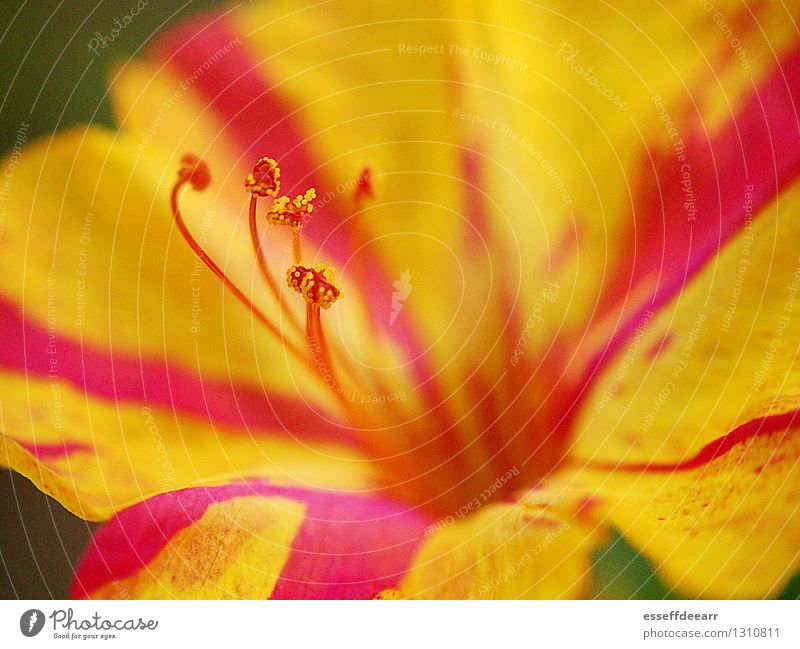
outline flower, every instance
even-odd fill
[[[678,592],[692,596],[759,597],[774,595],[800,566],[798,449],[800,234],[791,217],[798,202],[800,54],[794,23],[776,6],[686,2],[670,9],[628,2],[581,11],[558,3],[374,4],[347,1],[335,5],[250,4],[188,21],[158,39],[144,58],[121,63],[109,81],[120,131],[81,127],[35,142],[7,160],[2,252],[2,460],[80,517],[104,521],[77,569],[76,597],[580,597],[588,592],[592,552],[618,529]],[[412,273],[415,287],[392,320],[392,279]]]

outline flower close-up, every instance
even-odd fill
[[[131,56],[113,59],[113,42],[99,37],[114,124],[77,124],[25,139],[4,156],[0,214],[0,461],[80,520],[98,523],[71,576],[70,597],[110,599],[569,599],[630,596],[612,577],[599,586],[598,555],[622,541],[672,597],[775,599],[800,570],[800,229],[800,14],[797,2],[684,1],[320,2],[265,1],[216,6],[157,28]]]

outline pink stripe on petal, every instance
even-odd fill
[[[354,445],[358,440],[350,429],[330,423],[299,398],[267,393],[250,386],[215,378],[201,377],[174,362],[152,358],[137,358],[131,355],[103,350],[89,344],[59,336],[57,343],[58,377],[94,395],[117,401],[133,401],[198,417],[222,425],[242,427],[255,434],[261,431],[276,433],[283,431],[302,440],[328,440]],[[22,318],[14,306],[0,298],[0,367],[44,379],[48,376],[54,356],[49,354],[48,333],[43,327]]]
[[[308,505],[306,518],[296,538],[289,558],[272,595],[272,599],[371,599],[384,589],[396,587],[405,572],[422,539],[425,528],[431,521],[419,513],[408,510],[390,501],[346,496],[328,492],[300,492],[293,490],[297,495],[284,493],[290,497],[301,497]]]
[[[27,451],[39,459],[48,459],[65,457],[74,453],[85,452],[94,452],[93,447],[89,445],[80,443],[65,441],[62,443],[48,443],[26,442],[19,440],[9,434],[8,438],[14,441]]]
[[[684,128],[686,162],[680,162],[673,149],[651,150],[655,177],[643,178],[634,205],[635,228],[631,231],[638,253],[636,257],[623,259],[618,274],[621,279],[632,276],[635,283],[642,275],[658,278],[659,286],[648,308],[654,309],[668,301],[746,224],[749,212],[745,207],[745,187],[752,186],[752,213],[753,217],[800,175],[800,123],[797,116],[800,103],[800,47],[783,58],[774,73],[759,85],[745,98],[738,114],[710,140],[703,123]],[[690,196],[696,205],[696,214],[684,207]]]
[[[750,215],[755,217],[800,175],[800,122],[797,115],[800,102],[800,50],[800,46],[782,58],[775,71],[745,98],[737,115],[710,139],[702,123],[691,126],[679,126],[685,146],[686,161],[681,162],[672,148],[651,150],[641,168],[653,165],[652,173],[642,178],[634,202],[629,242],[622,249],[636,251],[636,255],[622,255],[613,276],[612,289],[604,298],[601,310],[606,314],[620,308],[632,288],[648,278],[656,282],[656,288],[649,301],[635,312],[624,316],[624,321],[591,365],[584,382],[585,388],[626,344],[648,311],[655,311],[667,303],[745,226]],[[691,190],[697,214],[691,214],[684,205],[688,197],[682,185],[686,164],[690,165]],[[752,187],[752,210],[745,208],[745,187]]]
[[[76,569],[76,576],[71,588],[70,598],[86,598],[95,590],[115,579],[120,579],[133,575],[156,556],[175,534],[200,519],[210,504],[219,500],[214,497],[216,489],[195,488],[172,492],[153,497],[119,513],[96,532]],[[247,495],[249,491],[230,495]]]
[[[782,414],[770,416],[748,422],[737,427],[733,430],[703,447],[697,454],[680,462],[668,463],[651,462],[647,463],[639,463],[583,462],[581,466],[590,469],[597,469],[605,471],[618,471],[670,473],[689,470],[701,467],[723,456],[735,447],[757,437],[784,434],[795,425],[800,415],[800,411],[794,410]],[[782,438],[782,436],[776,443],[776,452]],[[775,460],[779,459],[776,454]],[[764,468],[760,467],[757,472]]]

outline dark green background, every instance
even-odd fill
[[[2,121],[2,151],[11,148],[19,125],[27,121],[29,139],[78,123],[95,122],[113,126],[105,84],[106,69],[113,62],[133,56],[170,23],[196,12],[224,3],[212,0],[167,1],[151,0],[113,42],[95,56],[87,47],[95,31],[107,35],[115,26],[114,19],[128,15],[136,0],[108,0],[101,2],[0,0],[0,24],[4,33],[0,42],[3,65],[0,74],[0,117]],[[94,526],[77,519],[32,486],[26,479],[7,471],[0,471],[0,598],[65,598],[75,563]],[[639,556],[618,536],[595,554],[596,598],[663,598],[671,595],[654,574],[646,560]],[[787,598],[800,598],[800,578],[796,577],[783,595]]]

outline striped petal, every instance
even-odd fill
[[[400,589],[409,596],[427,598],[573,598],[589,595],[593,551],[605,542],[608,529],[616,529],[649,560],[663,581],[679,596],[715,598],[761,598],[777,596],[800,568],[800,473],[796,460],[800,452],[800,429],[796,426],[797,411],[752,422],[707,446],[680,463],[605,465],[589,462],[568,464],[510,504],[484,505],[480,497],[426,529],[426,539]]]
[[[800,287],[799,234],[794,220],[800,209],[800,186],[794,186],[758,212],[751,209],[756,191],[752,185],[743,185],[741,200],[749,214],[743,229],[678,296],[658,312],[646,311],[613,362],[608,363],[593,386],[593,391],[578,422],[574,453],[579,459],[610,464],[680,462],[747,422],[796,410],[800,405],[800,369],[795,361],[800,347],[800,329],[796,325]]]
[[[245,475],[318,486],[363,487],[368,470],[352,446],[355,442],[348,429],[330,418],[331,397],[302,363],[287,364],[287,352],[254,321],[181,241],[169,244],[175,231],[168,209],[168,188],[175,172],[138,151],[130,136],[89,128],[75,130],[27,146],[14,162],[14,182],[8,193],[0,251],[0,263],[5,279],[0,290],[0,383],[0,430],[4,436],[2,463],[23,473],[72,512],[96,521],[141,499],[166,490]],[[234,216],[220,196],[204,225],[212,231]],[[223,249],[210,243],[209,248],[224,260]],[[240,242],[235,237],[227,241],[234,252]],[[263,286],[253,294],[265,302]],[[234,261],[253,257],[234,253]]]
[[[514,458],[527,458],[524,481],[536,480],[566,454],[577,408],[601,363],[619,351],[643,312],[668,302],[746,222],[736,198],[744,168],[758,186],[756,203],[766,205],[800,170],[798,134],[786,124],[796,86],[792,26],[776,12],[725,10],[748,57],[737,57],[726,32],[702,4],[687,4],[678,11],[650,11],[633,2],[574,20],[554,6],[468,4],[451,15],[451,8],[423,3],[390,8],[368,4],[324,5],[292,10],[278,2],[209,16],[175,31],[154,48],[150,61],[164,62],[173,79],[190,79],[192,97],[228,139],[254,155],[272,150],[308,184],[330,189],[330,199],[308,233],[347,272],[355,271],[356,289],[367,297],[374,330],[385,331],[387,320],[408,327],[391,331],[414,367],[413,375],[387,379],[392,385],[426,386],[425,399],[394,418],[404,423],[422,407],[446,433],[431,441],[428,427],[405,426],[388,453],[399,481],[425,498],[440,498],[435,485],[457,479],[463,487],[439,506],[445,512],[514,464]],[[424,282],[408,296],[408,308],[393,319],[391,280],[406,269]],[[381,171],[376,202],[358,205],[353,180],[364,166]],[[694,200],[685,208],[681,155],[689,159]],[[363,338],[363,329],[351,326],[346,306],[338,328],[345,341]],[[372,356],[359,357],[356,344],[343,343],[357,362],[374,364]],[[134,115],[137,100],[126,97],[121,113]],[[780,133],[778,152],[771,149],[772,133]],[[615,88],[620,96],[610,99],[599,90]],[[685,151],[675,151],[674,125]],[[781,161],[776,170],[769,167],[770,154]],[[419,473],[429,476],[415,487]],[[710,77],[721,81],[708,90]]]
[[[472,138],[484,147],[484,186],[502,188],[492,194],[512,221],[513,235],[526,255],[521,276],[558,280],[563,291],[549,318],[539,324],[533,345],[547,346],[555,336],[583,332],[587,324],[605,324],[605,335],[644,303],[665,301],[688,279],[745,220],[739,202],[742,183],[749,176],[763,205],[798,171],[797,136],[792,106],[796,92],[796,31],[787,21],[790,11],[766,5],[746,9],[735,3],[715,3],[717,14],[709,13],[709,4],[687,2],[668,7],[650,7],[634,0],[587,11],[571,11],[560,3],[470,4],[474,12],[461,28],[460,37],[496,63],[466,66],[464,99],[471,114],[491,118],[468,125]],[[523,296],[522,313],[530,313],[539,294],[528,290]],[[693,184],[686,193],[680,183],[688,162]]]
[[[108,401],[76,389],[56,376],[49,379],[0,374],[0,464],[18,471],[76,515],[89,520],[105,520],[117,511],[154,495],[194,485],[218,484],[232,479],[256,477],[278,484],[368,490],[376,479],[368,464],[348,445],[328,441],[302,442],[280,428],[249,430],[144,404]]]
[[[286,598],[349,599],[372,598],[395,585],[406,570],[427,521],[424,517],[385,500],[356,497],[348,494],[279,488],[253,482],[224,485],[216,488],[190,489],[159,496],[122,512],[98,531],[77,570],[72,596],[100,598],[282,599]]]
[[[800,429],[796,426],[796,411],[752,422],[741,427],[682,462],[670,464],[626,465],[605,468],[588,465],[558,481],[558,488],[591,494],[592,511],[595,518],[618,528],[630,542],[647,557],[666,583],[682,595],[716,598],[760,598],[777,596],[800,567],[800,469],[796,460],[800,452]]]
[[[551,301],[545,286],[523,294],[510,336],[514,344],[506,374],[529,403],[530,416],[545,436],[575,436],[581,457],[601,451],[624,434],[630,440],[629,420],[653,410],[653,392],[639,402],[607,394],[623,384],[611,377],[621,375],[632,392],[651,365],[646,353],[654,346],[641,344],[635,360],[626,352],[638,344],[637,330],[660,310],[670,315],[686,287],[705,268],[716,267],[721,302],[727,289],[715,255],[763,214],[781,191],[795,182],[800,168],[800,130],[797,125],[798,75],[796,35],[782,10],[764,5],[753,11],[717,3],[719,11],[711,16],[703,3],[685,3],[666,9],[630,2],[573,15],[561,8],[519,3],[511,9],[490,4],[476,20],[464,27],[464,40],[508,57],[507,62],[528,61],[522,53],[538,46],[539,54],[528,72],[537,83],[523,83],[524,72],[512,66],[471,66],[467,95],[474,103],[473,113],[498,118],[498,127],[472,129],[492,153],[485,167],[489,187],[503,186],[503,196],[531,209],[506,211],[518,217],[512,227],[528,252],[522,276],[546,278],[560,287]],[[730,428],[697,430],[686,415],[683,429],[669,433],[676,446],[694,436],[701,438],[681,447],[684,454]],[[680,407],[658,414],[664,424],[641,442],[655,450],[680,412]],[[696,312],[685,315],[678,328],[685,339],[695,323]],[[508,97],[494,96],[501,79],[519,90]],[[736,56],[731,32],[747,56]],[[702,397],[693,403],[699,412],[709,404]],[[615,450],[629,453],[632,444],[623,441]],[[574,448],[571,441],[560,449],[567,456]],[[603,409],[609,396],[619,407]],[[753,348],[747,362],[754,362],[760,353]],[[704,358],[698,352],[693,359],[699,369]],[[526,184],[518,179],[536,177],[540,182]],[[534,33],[518,26],[537,25]]]
[[[53,344],[63,339],[74,344],[89,343],[110,353],[139,357],[144,361],[166,358],[187,370],[227,380],[232,379],[258,387],[268,370],[270,390],[294,394],[298,383],[313,385],[307,369],[296,363],[290,372],[282,343],[270,336],[199,261],[179,235],[169,209],[169,192],[177,177],[177,166],[166,166],[163,159],[140,152],[133,137],[92,127],[77,128],[31,144],[21,152],[7,202],[4,236],[0,242],[0,268],[4,276],[0,297],[20,310],[24,318],[50,330]],[[239,280],[257,302],[269,304],[267,289],[255,282],[256,274],[249,239],[232,227],[247,201],[232,208],[223,195],[213,196],[214,182],[203,199],[189,192],[182,203],[193,231],[224,268],[248,280]],[[5,350],[10,357],[21,350]]]
[[[612,264],[611,275],[624,280],[599,298],[605,320],[613,310],[621,316],[611,338],[603,338],[602,349],[588,365],[584,406],[577,420],[569,465],[585,472],[573,483],[598,502],[599,511],[645,554],[679,592],[710,597],[762,597],[776,594],[797,566],[797,510],[793,503],[799,479],[786,458],[796,456],[792,432],[779,435],[791,422],[798,403],[793,359],[800,344],[790,323],[795,309],[797,244],[791,217],[797,206],[800,132],[795,117],[800,79],[796,77],[798,49],[779,49],[774,61],[765,60],[766,72],[750,85],[733,82],[733,92],[741,97],[726,110],[704,93],[695,93],[709,114],[696,115],[672,108],[660,95],[652,98],[664,134],[646,152],[655,179],[639,179],[632,189],[643,217],[623,240],[635,253]],[[756,431],[772,433],[744,443]],[[737,78],[741,61],[730,59]],[[750,22],[746,16],[737,28],[746,30]],[[616,312],[609,304],[628,302]]]
[[[579,515],[579,508],[566,506],[566,499],[557,494],[539,492],[539,500],[482,506],[483,502],[479,497],[464,507],[471,514],[465,518],[459,515],[446,517],[427,529],[428,535],[401,587],[402,592],[409,597],[431,599],[567,599],[587,596],[591,583],[591,553],[604,539],[603,528]]]

